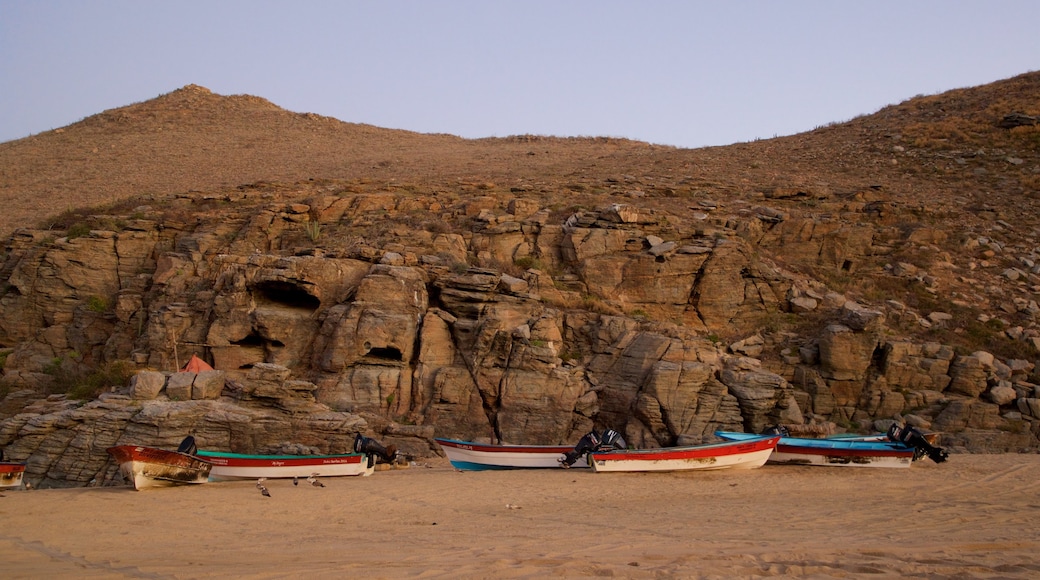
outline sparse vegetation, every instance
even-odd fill
[[[88,235],[90,233],[91,229],[89,225],[83,222],[77,222],[68,228],[66,236],[70,241],[71,240]]]
[[[52,377],[51,393],[66,394],[70,399],[87,400],[95,398],[107,388],[124,386],[128,382],[134,371],[133,365],[127,361],[112,361],[93,368],[83,364],[78,353],[73,351],[64,356],[54,358],[42,371]]]
[[[318,221],[314,220],[307,220],[303,222],[304,231],[311,242],[317,243],[321,237],[322,227]]]
[[[513,263],[515,266],[523,271],[534,268],[540,270],[544,270],[544,266],[540,260],[530,255],[516,258]]]
[[[104,297],[93,295],[87,300],[87,309],[92,312],[97,313],[106,313],[110,308],[110,304]]]

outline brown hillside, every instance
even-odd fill
[[[77,208],[99,207],[132,198],[137,200],[193,191],[216,191],[249,184],[341,181],[362,192],[392,189],[456,199],[499,192],[532,198],[564,219],[568,211],[637,198],[640,205],[689,216],[696,203],[711,200],[737,213],[761,206],[817,220],[860,220],[866,215],[877,217],[875,239],[892,235],[885,231],[941,230],[949,235],[940,240],[929,234],[918,235],[916,244],[894,246],[874,263],[849,265],[846,272],[818,271],[813,265],[777,254],[775,261],[870,303],[895,295],[919,308],[936,307],[935,296],[915,297],[912,289],[878,278],[886,264],[904,262],[927,269],[934,264],[953,264],[954,272],[971,273],[978,267],[1020,266],[1021,254],[1032,251],[1040,222],[1040,127],[1000,128],[1000,120],[1009,113],[1040,114],[1040,73],[1031,73],[984,86],[913,98],[869,115],[789,137],[694,150],[657,146],[622,139],[521,136],[474,140],[383,129],[315,115],[288,112],[259,97],[217,95],[193,84],[152,100],[103,112],[67,127],[0,145],[0,194],[7,208],[0,220],[0,234],[27,225],[63,230],[73,225]],[[942,297],[983,311],[1003,309],[1022,289],[961,274],[945,277]],[[1005,257],[963,252],[962,243],[969,235],[993,238],[1009,250]]]
[[[1031,209],[1040,181],[1036,158],[1040,129],[1026,127],[1009,131],[996,126],[1003,116],[1013,112],[1040,113],[1040,73],[1031,73],[986,86],[915,98],[870,115],[790,137],[695,150],[676,149],[617,139],[562,139],[531,137],[467,140],[447,135],[427,135],[349,123],[323,116],[288,112],[257,96],[219,96],[193,84],[152,100],[106,111],[64,128],[0,144],[0,196],[7,210],[0,219],[0,235],[27,224],[35,225],[70,208],[96,206],[139,195],[159,195],[232,186],[264,180],[293,182],[312,178],[393,180],[415,184],[489,180],[505,187],[578,181],[592,186],[621,175],[652,178],[656,189],[719,196],[798,188],[830,193],[849,193],[868,186],[879,186],[906,202],[952,203],[956,207],[1014,204],[1018,218],[1028,217],[1017,209]]]

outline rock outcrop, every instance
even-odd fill
[[[4,266],[9,288],[0,300],[0,340],[11,347],[4,366],[4,380],[20,389],[7,398],[32,404],[5,412],[0,439],[8,458],[28,461],[30,482],[52,486],[111,481],[115,472],[103,448],[125,442],[173,447],[188,432],[207,448],[259,453],[297,444],[321,452],[344,451],[356,431],[390,440],[415,457],[438,452],[433,436],[512,443],[572,443],[589,429],[610,426],[640,448],[699,443],[719,429],[757,431],[775,423],[875,430],[898,420],[945,432],[962,449],[1011,450],[1036,447],[1040,423],[1040,391],[1030,380],[1033,364],[1025,359],[1001,360],[984,351],[959,355],[941,342],[916,343],[890,334],[889,313],[899,325],[908,320],[906,307],[863,305],[767,259],[765,248],[841,271],[867,258],[873,241],[859,229],[760,209],[690,222],[666,211],[619,203],[573,213],[556,225],[530,200],[487,196],[449,210],[432,198],[359,194],[333,198],[303,195],[277,204],[261,196],[246,214],[201,214],[185,222],[131,220],[120,230],[93,230],[81,237],[50,240],[41,232],[21,230],[11,237]],[[302,234],[301,225],[314,218],[327,231],[369,228],[383,216],[414,211],[464,216],[472,228],[459,235],[402,228],[379,240]],[[99,397],[83,402],[44,393],[59,386],[54,361],[85,373],[113,361],[126,361],[136,372],[129,383],[104,385]],[[216,371],[176,373],[176,364],[192,351],[211,362]],[[801,336],[784,332],[777,320],[801,316],[817,325]]]

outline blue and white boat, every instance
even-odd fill
[[[441,446],[453,467],[457,469],[475,471],[513,469],[554,468],[559,469],[566,453],[573,450],[574,446],[558,445],[499,445],[440,438],[436,438],[437,443]],[[586,462],[577,462],[573,467],[588,467]]]
[[[782,436],[768,459],[768,463],[844,467],[872,467],[905,468],[910,467],[915,458],[916,448],[905,443],[892,441],[865,441],[846,438],[827,438],[817,439]],[[717,431],[715,436],[732,441],[744,441],[762,437],[756,434]]]

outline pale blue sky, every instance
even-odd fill
[[[289,111],[318,113],[347,121],[428,133],[448,133],[470,138],[519,134],[612,136],[685,147],[719,145],[797,133],[872,112],[918,95],[989,83],[1040,68],[1040,0],[826,0],[610,1],[522,0],[445,1],[91,0],[0,0],[0,142],[68,125],[101,111],[151,99],[189,84],[200,84],[219,94],[256,94]]]

